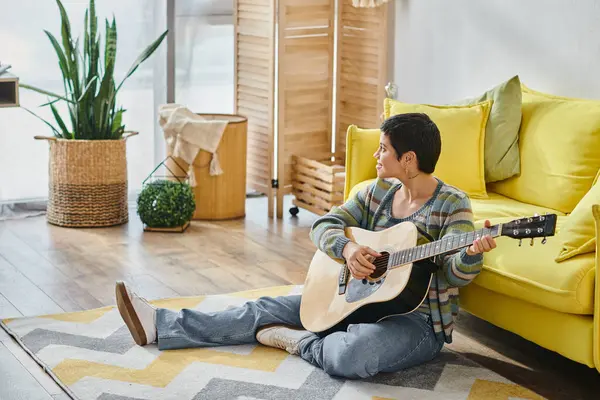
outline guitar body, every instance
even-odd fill
[[[340,272],[343,271],[344,265],[318,250],[312,259],[303,290],[300,313],[301,321],[305,329],[323,336],[336,331],[345,330],[349,324],[366,323],[373,323],[393,315],[407,314],[417,309],[425,299],[428,292],[435,265],[429,261],[424,260],[399,266],[385,271],[383,275],[375,279],[357,280],[349,275],[344,293],[340,295]],[[417,239],[417,231],[415,225],[410,222],[404,222],[384,230],[375,232],[357,228],[346,228],[346,236],[357,243],[371,248],[380,253],[385,252],[391,254],[398,251],[415,247]]]

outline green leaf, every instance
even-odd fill
[[[48,31],[44,30],[50,41],[56,53],[59,60],[59,65],[61,72],[63,76],[63,80],[70,83],[69,76],[69,65],[65,55],[58,42],[56,38]]]
[[[43,104],[39,106],[39,108],[54,104],[55,103],[61,100],[62,99],[57,99],[53,100],[49,102]]]
[[[112,26],[106,19],[106,35],[104,57],[105,73],[99,90],[98,99],[107,106],[102,107],[100,131],[104,133],[104,137],[111,137],[112,133],[111,112],[114,111],[114,83],[114,71],[116,59],[117,45],[117,30],[115,18],[113,17]]]
[[[126,111],[122,108],[121,108],[115,113],[114,118],[112,123],[111,132],[111,137],[115,138],[116,135],[119,135],[119,132],[122,128],[124,131],[124,126],[122,126],[122,121],[123,113]]]
[[[76,112],[77,105],[75,104],[70,104],[68,105],[70,120],[71,118],[71,123],[73,128],[72,137],[70,138],[75,139],[76,137],[78,131],[79,133],[79,127],[77,124],[77,110]]]
[[[71,28],[69,19],[65,9],[60,0],[56,0],[57,4],[59,8],[62,22],[61,27],[61,33],[64,51],[69,67],[69,77],[72,82],[72,87],[75,97],[79,97],[80,93],[80,89],[77,66],[77,56],[74,50],[71,34]]]
[[[79,45],[79,39],[77,39],[72,50],[73,58],[70,65],[70,77],[73,83],[73,93],[75,98],[78,98],[81,94],[81,85],[79,77],[79,59],[77,56],[77,49]]]
[[[62,137],[61,135],[55,127],[43,118],[37,115],[37,114],[25,107],[21,106],[20,108],[22,108],[39,119],[51,128],[54,133],[56,137],[60,138]]]
[[[67,138],[67,137],[71,136],[63,121],[58,112],[55,106],[53,104],[50,106],[53,114],[60,128],[61,128],[63,137]]]
[[[88,56],[89,60],[88,71],[88,77],[99,76],[99,57],[100,39],[97,34],[97,18],[95,8],[95,2],[90,0],[89,9],[90,13],[89,26],[86,26],[86,33],[89,29],[88,41],[89,40],[88,48],[89,53]],[[94,94],[96,91],[96,87],[94,87]]]
[[[118,92],[125,81],[134,73],[141,63],[142,63],[152,55],[162,42],[167,35],[168,34],[168,30],[162,34],[150,45],[142,52],[134,62],[124,78],[115,91]]]
[[[105,70],[106,72],[110,71],[112,75],[116,61],[117,45],[117,30],[116,21],[113,15],[112,27],[106,19],[106,32],[105,55]]]
[[[72,58],[71,31],[70,22],[67,14],[65,9],[60,0],[56,0],[60,12],[62,24],[61,22],[61,34],[66,57],[70,61]]]
[[[89,19],[88,14],[88,10],[86,10],[84,18],[84,65],[88,58],[90,47],[90,37],[88,27],[88,23]]]
[[[90,0],[89,6],[90,16],[90,32],[89,32],[92,43],[96,41],[97,31],[97,19],[95,6],[95,2],[94,0]]]
[[[107,19],[106,22],[106,34],[104,58],[105,58],[105,70],[98,96],[103,101],[109,102],[110,98],[109,96],[111,87],[114,81],[113,77],[116,58],[117,44],[117,32],[116,23],[113,16],[113,22],[111,27],[109,24]]]
[[[84,90],[84,91],[77,101],[78,103],[81,102],[88,92],[94,83],[97,81],[98,77],[96,76],[94,76],[89,82]]]
[[[21,84],[20,82],[19,87],[27,89],[43,94],[66,101],[70,103],[74,103],[73,101],[60,95],[41,89],[35,87],[27,84]]]

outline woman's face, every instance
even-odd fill
[[[391,143],[388,136],[382,132],[380,136],[380,145],[374,156],[378,161],[376,168],[377,168],[377,175],[379,179],[392,178],[396,178],[403,182],[404,182],[418,170],[418,165],[416,161],[416,156],[413,151],[406,152],[398,159],[397,153]]]
[[[376,168],[377,168],[377,176],[382,179],[385,178],[399,178],[404,175],[405,168],[403,167],[401,162],[398,158],[395,150],[391,144],[387,135],[382,132],[380,136],[380,142],[378,150],[375,152],[374,156],[378,161]]]

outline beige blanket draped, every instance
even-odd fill
[[[352,3],[353,7],[358,8],[374,8],[388,2],[390,0],[353,0]]]
[[[199,151],[202,150],[212,153],[212,157],[209,172],[211,176],[219,175],[223,173],[216,153],[223,134],[228,124],[228,120],[210,120],[203,117],[192,112],[184,106],[177,104],[164,104],[159,107],[159,123],[163,130],[167,148],[167,154],[174,157],[179,157],[189,165],[188,175],[189,177],[189,183],[192,187],[196,185],[193,163]]]

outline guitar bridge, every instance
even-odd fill
[[[347,285],[349,274],[349,269],[345,263],[344,265],[341,269],[339,278],[338,283],[338,295],[342,295],[346,293]]]

